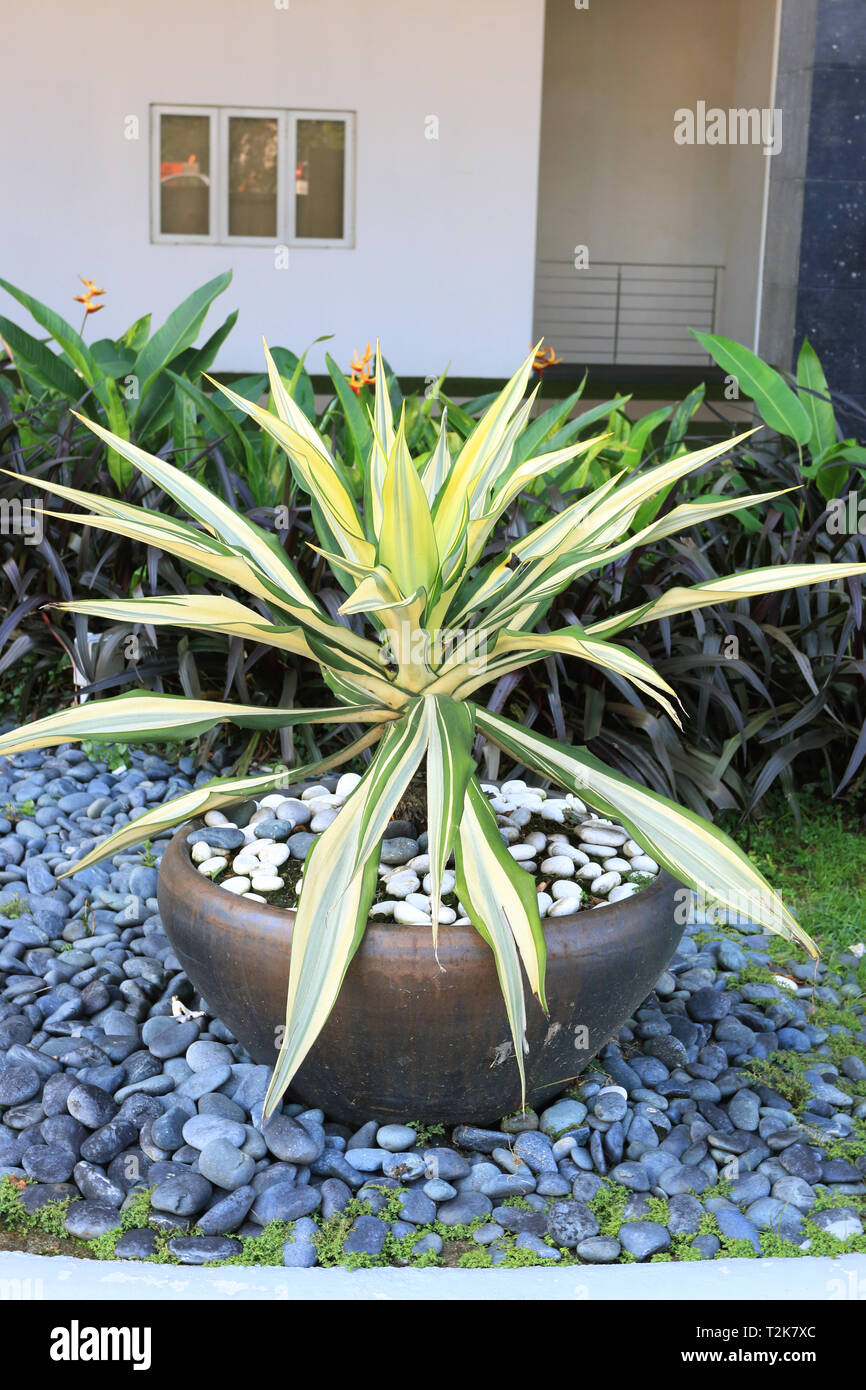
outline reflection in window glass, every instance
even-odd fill
[[[297,161],[295,187],[296,222],[295,233],[298,238],[342,239],[344,235],[344,190],[346,127],[344,120],[322,120],[303,118],[297,121]]]
[[[164,234],[208,236],[210,232],[209,202],[210,186],[210,117],[202,115],[163,114],[160,119],[160,231]]]
[[[229,235],[234,236],[257,237],[275,237],[277,232],[277,196],[278,124],[275,118],[231,116],[229,120]]]

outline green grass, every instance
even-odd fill
[[[853,799],[831,803],[811,792],[801,793],[802,832],[798,835],[794,818],[783,795],[767,798],[767,815],[757,824],[738,827],[734,818],[722,822],[743,849],[747,851],[804,928],[825,947],[831,943],[840,948],[866,939],[866,835],[862,827],[862,808]]]
[[[29,911],[29,900],[16,894],[11,898],[6,900],[0,907],[0,916],[10,920],[19,918],[25,913]]]
[[[129,765],[130,750],[134,748],[140,752],[157,755],[170,763],[175,763],[185,755],[195,756],[199,740],[180,740],[165,742],[144,741],[133,744],[84,739],[79,745],[89,758],[105,763],[111,771]]]

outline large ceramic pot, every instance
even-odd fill
[[[369,1119],[488,1124],[520,1106],[520,1086],[506,1014],[491,951],[471,926],[442,926],[439,935],[439,966],[433,956],[430,929],[373,919],[351,964],[330,1018],[292,1084],[292,1094],[337,1120],[358,1124]],[[534,1107],[553,1101],[616,1032],[651,989],[674,952],[683,928],[675,922],[675,881],[665,873],[630,899],[574,915],[546,918],[548,1018],[530,995],[527,1004],[527,1102]],[[162,858],[158,896],[164,929],[183,968],[209,1006],[260,1063],[274,1065],[284,1019],[294,913],[232,895],[197,872],[186,844],[189,824],[176,833]]]

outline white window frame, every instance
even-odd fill
[[[289,149],[292,153],[287,229],[288,235],[286,244],[293,248],[352,248],[355,243],[355,113],[343,110],[292,109],[288,112],[289,122]],[[300,120],[341,120],[345,125],[344,188],[343,214],[344,234],[342,238],[320,238],[298,237],[296,233],[296,210],[294,176],[297,165],[297,125]]]
[[[355,244],[356,154],[356,112],[343,110],[291,109],[261,107],[152,104],[150,109],[151,167],[151,242],[155,244],[213,244],[257,247],[286,245],[294,249],[353,248]],[[275,236],[261,237],[233,236],[229,234],[228,140],[229,120],[233,116],[274,119],[278,122],[277,230]],[[210,119],[209,233],[188,235],[161,232],[161,119],[163,115],[205,116]],[[310,238],[296,236],[295,171],[297,167],[297,122],[304,120],[341,120],[345,126],[344,187],[343,217],[345,234],[340,238]]]
[[[220,244],[256,246],[274,246],[284,241],[282,234],[285,227],[285,208],[288,160],[288,112],[275,108],[232,107],[218,107],[219,125],[218,154],[219,159],[218,198],[219,206],[218,237]],[[235,117],[276,120],[278,145],[277,165],[276,229],[273,235],[261,237],[231,235],[229,231],[229,121]]]
[[[218,157],[217,108],[208,106],[170,105],[159,104],[151,106],[151,241],[158,244],[214,244],[218,242]],[[161,119],[163,115],[206,116],[210,120],[209,131],[209,234],[194,234],[162,233],[161,227]]]

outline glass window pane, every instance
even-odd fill
[[[204,115],[162,114],[160,120],[160,229],[163,234],[208,236],[210,231],[209,205],[210,161],[210,116]]]
[[[256,237],[275,237],[277,232],[277,184],[278,126],[276,118],[231,116],[229,122],[229,234],[233,236]]]
[[[295,180],[296,236],[300,238],[317,238],[340,239],[344,237],[344,192],[346,124],[343,120],[321,120],[304,118],[297,121],[297,163]]]

